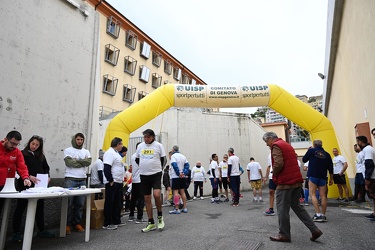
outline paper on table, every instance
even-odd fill
[[[40,180],[36,185],[35,183],[35,187],[40,187],[47,188],[48,184],[48,174],[37,174],[36,178]]]

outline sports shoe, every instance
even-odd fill
[[[83,232],[86,230],[79,224],[78,224],[74,226],[74,231],[79,232]]]
[[[66,226],[66,235],[70,235],[71,234],[71,230],[70,226]]]
[[[127,225],[125,224],[127,223],[119,222],[121,223],[114,225],[118,227],[119,227]]]
[[[171,211],[169,211],[169,214],[180,214],[180,210],[178,209],[174,209]]]
[[[200,199],[203,200],[204,200],[204,197],[201,196]]]
[[[320,216],[323,218],[323,222],[327,222],[327,217],[325,216]]]
[[[222,198],[226,198],[226,196],[222,194],[220,197]]]
[[[187,208],[183,208],[181,211],[181,212],[185,213],[189,213],[188,212]]]
[[[15,232],[17,233],[14,233],[12,237],[12,241],[19,242],[23,241],[22,240],[22,237],[20,232]]]
[[[164,223],[163,218],[162,216],[158,216],[158,229],[159,231],[164,230],[164,225],[165,227]]]
[[[263,202],[264,202],[263,198],[259,198],[258,202],[262,203]]]
[[[253,198],[252,202],[257,203],[259,201],[255,198]]]
[[[229,199],[227,198],[223,201],[225,202],[229,202]]]
[[[267,211],[263,212],[266,216],[274,216],[275,214],[275,212],[273,210],[269,209]]]
[[[55,234],[50,232],[47,230],[42,230],[44,231],[39,231],[36,236],[36,237],[45,238],[51,238],[55,237]]]
[[[101,227],[104,229],[111,230],[116,230],[117,228],[117,226],[115,225],[109,225]]]
[[[318,216],[316,213],[313,217],[313,221],[316,222],[324,222],[324,220],[323,216]]]
[[[235,202],[231,205],[234,207],[238,207],[239,205],[239,203]]]
[[[195,196],[194,195],[193,200],[196,200],[198,198]]]
[[[366,215],[365,218],[367,219],[371,219],[369,220],[375,219],[375,215],[373,213],[369,215]]]
[[[151,223],[152,222],[148,222],[148,223],[147,227],[142,229],[141,231],[147,233],[145,232],[149,232],[155,230],[156,230],[156,225]]]
[[[304,205],[305,206],[309,206],[309,203],[305,202]]]
[[[143,219],[136,219],[135,222],[137,224],[142,224],[148,222]]]
[[[128,221],[130,222],[134,221],[135,217],[133,216],[129,216]]]

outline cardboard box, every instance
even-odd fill
[[[103,227],[104,223],[104,199],[100,199],[102,200],[94,200],[94,205],[91,210],[90,221],[90,228],[93,229],[99,229]]]
[[[93,208],[95,207],[94,200],[103,199],[105,198],[105,188],[100,188],[101,192],[101,193],[92,194],[90,195],[91,201],[91,207]],[[94,197],[98,197],[98,199],[97,199]]]

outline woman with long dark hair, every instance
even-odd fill
[[[43,151],[43,138],[34,134],[29,140],[25,147],[22,151],[29,173],[30,177],[29,178],[32,183],[31,187],[34,187],[39,181],[36,176],[39,174],[49,174],[50,169]],[[27,207],[28,201],[27,199],[17,199],[17,205],[14,213],[13,220],[13,241],[22,241],[20,230],[22,217]],[[55,234],[45,230],[44,219],[44,200],[42,199],[37,200],[36,217],[35,217],[39,231],[37,234],[37,237],[50,238],[55,236]],[[28,188],[23,185],[23,182],[20,177],[17,182],[17,190],[22,191]]]

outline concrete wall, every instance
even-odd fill
[[[87,135],[85,147],[92,150],[95,157],[97,143],[99,86],[96,79],[98,39],[98,14],[83,1],[77,0],[83,10],[87,10],[88,16],[83,15],[81,11],[64,0],[39,0],[29,1],[15,0],[13,1],[3,1],[0,7],[0,72],[0,138],[4,138],[8,132],[14,129],[20,131],[23,136],[21,150],[32,135],[41,135],[44,139],[45,144],[44,150],[51,169],[51,178],[63,178],[65,169],[62,150],[70,146],[71,136],[79,131]]]
[[[349,165],[347,172],[350,178],[354,178],[355,174],[355,153],[352,146],[356,143],[355,138],[356,134],[354,128],[357,123],[370,122],[370,129],[375,128],[375,104],[373,101],[375,94],[374,82],[375,76],[375,42],[375,30],[373,24],[373,20],[375,20],[375,2],[371,0],[365,0],[361,1],[345,1],[338,45],[332,85],[332,93],[330,99],[328,112],[327,116],[331,121],[336,131],[341,152],[346,159]],[[333,150],[329,148],[325,148],[329,153]],[[332,12],[333,8],[329,8]]]
[[[254,157],[262,166],[264,175],[267,167],[267,158],[270,151],[262,139],[262,135],[266,132],[246,114],[242,114],[211,112],[202,111],[205,109],[193,108],[177,108],[173,107],[157,117],[131,134],[130,138],[143,137],[142,133],[145,129],[149,128],[153,129],[160,139],[165,148],[166,152],[170,151],[174,145],[179,145],[181,151],[187,158],[191,166],[195,165],[197,161],[201,161],[204,168],[207,171],[212,153],[217,153],[221,162],[224,153],[225,155],[229,147],[233,147],[236,155],[240,157],[241,165],[245,171],[250,157]],[[241,187],[249,190],[250,186],[247,180],[247,174],[242,175],[242,182]],[[103,121],[100,131],[99,142],[103,138],[108,121]],[[130,165],[130,157],[135,151],[134,145],[129,145],[128,155],[126,162]],[[211,187],[208,181],[204,188],[205,195],[211,193]],[[194,187],[190,187],[191,193]]]

